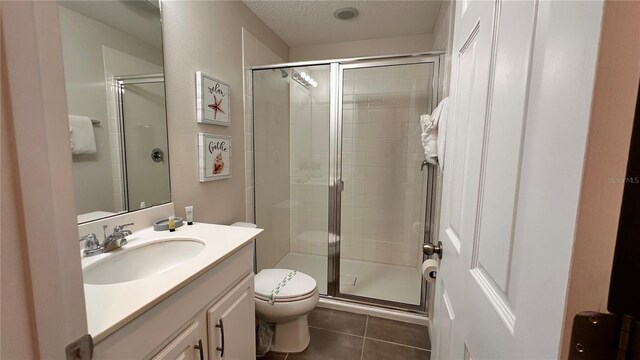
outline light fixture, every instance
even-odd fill
[[[352,7],[348,7],[344,8],[341,8],[335,11],[333,16],[340,20],[352,20],[358,16],[359,12],[358,10]]]
[[[305,72],[300,72],[299,74],[296,70],[292,70],[292,78],[301,85],[307,88],[312,87],[317,87],[318,83],[309,75]]]

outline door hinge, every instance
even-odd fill
[[[574,317],[570,347],[569,360],[587,360],[614,359],[621,360],[640,359],[640,324],[628,316],[624,316],[594,312],[581,312]]]
[[[75,341],[66,346],[66,360],[89,360],[93,359],[93,352],[94,346],[92,337],[89,333],[81,337]]]

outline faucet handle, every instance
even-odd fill
[[[114,233],[117,232],[121,232],[125,227],[134,225],[134,223],[128,223],[126,224],[118,225],[114,227]]]
[[[92,255],[96,253],[100,250],[100,245],[98,240],[95,234],[94,233],[90,233],[86,235],[85,235],[80,238],[81,242],[83,239],[85,242],[85,251],[84,249],[85,256],[89,256]]]
[[[95,234],[93,233],[89,233],[89,234],[82,236],[81,236],[79,240],[82,241],[86,241],[85,246],[88,247],[93,245],[95,241],[96,244],[97,242],[97,238]]]

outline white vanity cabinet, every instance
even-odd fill
[[[208,335],[210,350],[209,359],[213,360],[222,359],[255,359],[255,315],[254,282],[253,275],[247,277],[236,287],[208,310],[207,316],[208,326]]]
[[[97,339],[94,351],[94,359],[113,359],[194,360],[217,359],[236,360],[255,359],[255,314],[253,260],[253,244],[248,243],[231,254],[226,258],[192,279],[181,288],[176,290],[159,301],[143,313],[127,322],[116,330]],[[223,357],[220,352],[217,348],[225,352]]]
[[[155,356],[151,360],[194,360],[205,359],[206,357],[203,341],[203,335],[206,336],[206,326],[199,321],[195,321],[175,339],[173,340]]]

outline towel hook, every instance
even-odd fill
[[[423,170],[426,165],[428,165],[428,161],[427,160],[423,160],[420,167],[420,171],[424,171]]]

